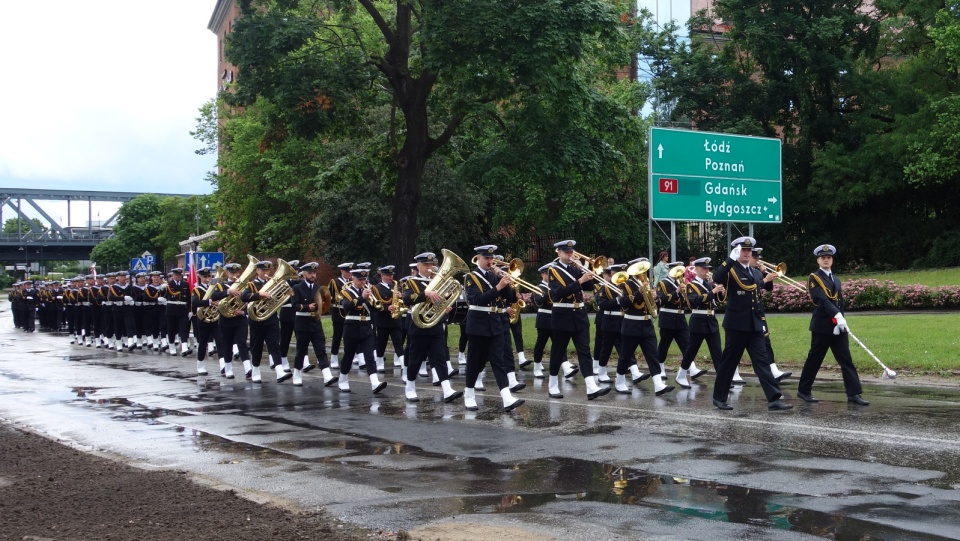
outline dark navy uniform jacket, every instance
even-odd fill
[[[687,285],[688,295],[693,313],[689,321],[690,332],[700,334],[713,334],[719,332],[719,323],[713,311],[716,305],[717,297],[713,292],[714,284],[707,279],[702,282],[697,278],[690,281]],[[698,314],[697,311],[707,311],[712,312],[709,314]]]
[[[723,327],[728,330],[747,332],[768,332],[761,297],[763,282],[763,277],[759,271],[750,266],[746,268],[738,262],[728,257],[724,263],[718,267],[713,276],[715,283],[723,284],[726,289],[727,305],[723,321]]]
[[[832,278],[820,269],[809,275],[808,282],[808,291],[815,305],[809,327],[810,331],[820,333],[832,333],[835,326],[833,319],[836,314],[844,312],[844,302],[840,280],[832,273]]]
[[[464,277],[466,297],[470,307],[466,320],[466,331],[468,335],[489,336],[497,336],[510,330],[507,318],[503,317],[503,307],[517,302],[517,291],[512,287],[506,287],[499,291],[495,287],[500,280],[493,271],[485,271],[478,267]]]
[[[293,295],[291,299],[291,311],[295,316],[294,325],[295,332],[302,333],[308,333],[322,332],[322,326],[319,318],[315,318],[315,313],[322,310],[321,303],[317,303],[316,310],[312,312],[310,310],[310,304],[316,303],[316,296],[321,286],[315,282],[311,285],[305,279],[293,286]]]
[[[554,331],[574,332],[589,328],[589,320],[586,309],[583,305],[584,298],[583,292],[593,290],[597,282],[592,279],[581,285],[578,280],[584,273],[581,268],[573,264],[566,266],[557,260],[549,270],[549,284],[551,298],[553,302],[551,326]]]

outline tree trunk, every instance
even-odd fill
[[[419,209],[422,191],[422,178],[426,161],[432,152],[427,123],[427,112],[425,100],[414,98],[412,104],[401,104],[406,122],[405,142],[396,159],[397,169],[397,179],[392,206],[392,217],[390,230],[389,261],[396,266],[400,275],[406,274],[407,266],[412,261],[417,249],[416,243],[419,232],[418,223]],[[425,250],[436,250],[433,246]]]

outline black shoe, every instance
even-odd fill
[[[632,380],[634,384],[638,384],[643,381],[650,378],[652,374],[646,373],[645,373],[640,376]]]
[[[530,360],[528,360],[524,362],[519,364],[519,368],[522,369],[526,368],[526,367],[531,365],[534,362]]]
[[[304,366],[302,370],[303,373],[306,373],[314,369],[316,365],[310,364],[308,364]]]
[[[455,368],[451,371],[449,372],[448,377],[450,378],[458,376],[460,372],[459,368]]]
[[[797,398],[799,398],[809,403],[818,403],[820,400],[816,398],[809,394],[798,391],[796,394]]]
[[[292,373],[292,370],[288,368],[289,369],[283,369],[283,373],[284,372],[288,374]]]
[[[245,374],[245,379],[249,380],[252,379],[252,371],[247,371]]]
[[[604,396],[610,392],[610,387],[601,387],[599,390],[593,393],[588,393],[587,398],[589,400],[593,400],[598,397]]]
[[[220,371],[221,376],[225,375],[225,369],[223,368],[221,368]]]
[[[377,387],[372,390],[373,394],[376,394],[380,392],[387,387],[387,382],[381,382]]]
[[[768,410],[773,411],[783,411],[792,409],[793,405],[786,403],[779,399],[773,401],[768,403]]]
[[[860,395],[853,395],[848,397],[848,402],[851,403],[862,406],[868,406],[869,402],[863,399],[862,399]]]
[[[511,411],[524,404],[526,400],[520,399],[518,399],[508,406],[504,406],[503,410],[505,413]]]
[[[473,407],[465,407],[466,410],[471,411],[478,411],[480,407],[476,406],[471,406]]]
[[[290,373],[283,373],[285,374],[277,378],[277,383],[281,383],[288,380],[292,378],[292,374]]]
[[[549,397],[551,398],[558,399],[563,399],[564,397],[564,395],[559,393],[549,393]]]
[[[563,376],[566,380],[575,376],[579,373],[579,367],[574,366],[569,374]]]
[[[457,391],[450,395],[451,396],[445,397],[443,399],[444,403],[450,403],[455,401],[464,395],[462,391]]]
[[[660,396],[666,393],[673,391],[675,388],[669,385],[664,388],[658,391],[655,392],[656,396]]]
[[[330,379],[324,382],[324,387],[329,387],[338,382],[338,378],[336,377],[331,377]]]
[[[708,373],[708,370],[698,370],[697,373],[690,375],[691,380],[692,379],[696,379]]]
[[[441,382],[439,380],[437,381],[432,382],[432,386],[441,386]]]
[[[511,387],[510,390],[512,392],[517,392],[522,390],[525,389],[526,385],[524,382],[518,382],[515,386]]]
[[[777,381],[781,381],[784,379],[789,378],[792,374],[792,372],[783,372],[781,375],[776,378]]]
[[[721,410],[733,410],[733,407],[728,404],[728,403],[724,401],[720,401],[716,399],[713,399],[713,405],[717,408]]]
[[[416,403],[420,401],[419,397],[415,397],[413,398],[406,398],[406,401],[409,403]]]

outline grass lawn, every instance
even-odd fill
[[[909,271],[899,271],[857,274],[840,274],[841,280],[864,279],[874,279],[882,281],[889,280],[901,285],[922,285],[932,287],[960,284],[960,267]]]

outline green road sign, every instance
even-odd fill
[[[780,223],[782,219],[781,160],[781,139],[653,127],[649,133],[650,216],[653,220]]]

